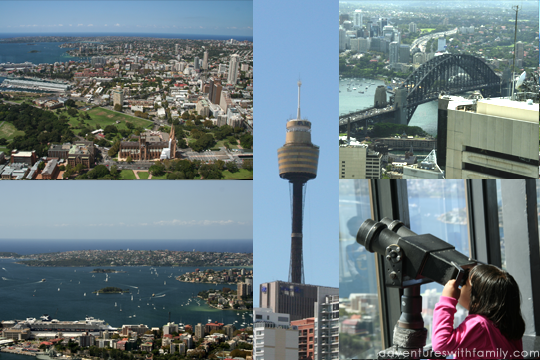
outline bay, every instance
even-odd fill
[[[88,60],[88,58],[84,57],[74,57],[67,54],[68,51],[73,49],[67,48],[60,48],[59,46],[63,42],[37,42],[30,46],[25,43],[6,43],[0,42],[0,63],[5,63],[9,62],[14,63],[19,63],[30,62],[37,65],[43,63],[52,64],[56,62],[63,62]],[[28,53],[33,50],[40,51],[36,53]]]
[[[83,320],[87,315],[104,321],[114,327],[120,327],[124,324],[144,324],[150,327],[161,327],[169,321],[169,311],[171,321],[193,325],[216,321],[234,325],[240,329],[243,322],[252,323],[250,312],[242,312],[234,310],[220,310],[209,307],[200,299],[195,296],[202,290],[229,288],[236,289],[236,285],[187,283],[177,281],[175,277],[185,273],[194,271],[196,267],[158,267],[152,268],[147,266],[119,267],[112,268],[126,273],[92,274],[93,267],[33,267],[17,264],[11,259],[0,259],[0,320],[38,318],[45,313],[56,319],[68,321]],[[96,295],[91,292],[109,286],[130,289],[130,293]],[[225,269],[222,267],[207,267],[213,270]],[[198,267],[203,271],[206,267]]]

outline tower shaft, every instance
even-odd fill
[[[305,182],[300,180],[290,181],[293,187],[292,212],[292,222],[291,245],[291,256],[290,265],[289,282],[296,283],[304,283],[303,272],[303,236],[302,232],[303,224],[303,186]]]

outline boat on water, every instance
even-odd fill
[[[60,321],[56,319],[52,319],[50,315],[44,314],[38,321],[34,318],[28,318],[24,321],[17,324],[17,326],[21,325],[21,328],[28,328],[32,331],[72,332],[81,332],[85,331],[90,332],[109,330],[117,330],[107,324],[102,320],[87,316],[85,320],[73,321]]]
[[[46,279],[44,278],[40,281],[42,282],[46,282]]]

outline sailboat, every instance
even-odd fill
[[[117,307],[117,303],[115,301],[115,307]]]

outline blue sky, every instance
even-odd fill
[[[336,120],[338,112],[338,55],[338,3],[334,1],[271,1],[255,0],[254,5],[254,77],[255,81],[254,98],[254,113],[257,117],[254,131],[256,160],[254,178],[254,305],[258,306],[258,285],[262,282],[288,279],[290,255],[291,214],[288,182],[280,178],[278,173],[277,150],[285,141],[287,119],[296,117],[297,101],[297,83],[299,76],[302,80],[301,115],[312,122],[312,142],[320,147],[319,168],[317,178],[308,182],[305,202],[304,223],[304,271],[306,283],[338,287],[338,152]]]
[[[253,36],[253,1],[217,1],[22,1],[2,1],[1,6],[3,15],[0,25],[0,33],[19,33],[54,32],[63,33],[67,32],[88,33],[105,32],[124,33],[197,34]]]
[[[252,181],[246,181],[40,181],[34,182],[22,181],[4,182],[2,184],[2,205],[0,209],[0,239],[65,239],[69,241],[79,239],[157,240],[178,239],[206,239],[218,240],[220,239],[252,239]]]

